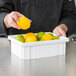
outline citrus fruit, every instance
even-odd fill
[[[41,39],[40,39],[39,41],[46,41]]]
[[[36,42],[37,40],[36,36],[28,36],[25,40],[26,44],[28,42]]]
[[[44,34],[41,38],[41,40],[53,40],[53,37],[49,34],[48,33]]]
[[[24,36],[25,40],[28,36],[36,36],[34,33],[30,32],[31,33],[26,33]]]
[[[59,39],[59,37],[55,36],[53,36],[54,41],[55,40]]]
[[[16,37],[16,41],[17,40],[21,42],[25,42],[25,40],[23,35],[17,35]]]
[[[30,28],[31,22],[28,18],[24,17],[20,17],[19,19],[19,23],[18,21],[17,24],[21,29],[26,30]]]
[[[36,37],[37,37],[38,40],[42,39],[40,38],[46,33],[42,32],[39,32]]]
[[[50,34],[51,36],[55,36],[51,33],[47,33]]]

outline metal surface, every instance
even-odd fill
[[[66,56],[62,56],[52,57],[39,59],[31,60],[22,60],[13,55],[11,55],[11,52],[10,43],[7,39],[3,38],[0,38],[0,76],[76,76],[76,42],[69,42],[67,45],[67,47]]]

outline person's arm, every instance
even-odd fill
[[[72,33],[73,29],[72,29],[75,25],[75,18],[76,20],[75,15],[75,7],[74,0],[64,0],[63,10],[62,11],[62,15],[61,19],[60,24],[65,24],[68,28],[68,35],[72,34],[73,32]]]
[[[59,26],[57,26],[54,30],[54,32],[60,36],[60,35],[64,36],[65,33],[65,37],[68,30],[68,35],[72,34],[73,33],[73,29],[72,29],[75,25],[75,7],[74,0],[64,0],[63,5],[61,17],[60,21]]]
[[[13,4],[12,0],[0,0],[0,37],[7,37],[7,28],[5,27],[4,20],[5,16],[13,10]]]

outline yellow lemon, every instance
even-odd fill
[[[28,18],[24,17],[20,17],[19,19],[19,23],[18,21],[17,24],[21,29],[26,30],[30,28],[31,22]]]
[[[36,35],[34,33],[30,32],[28,34],[27,32],[24,36],[25,40],[28,36],[35,36],[36,38]]]
[[[28,42],[36,42],[37,40],[38,39],[34,36],[28,36],[25,40],[26,44]]]
[[[49,34],[48,33],[44,34],[41,38],[41,40],[53,40],[53,37]]]

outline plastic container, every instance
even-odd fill
[[[59,39],[58,40],[54,40],[42,41],[33,42],[27,43],[23,43],[15,39],[15,37],[18,35],[12,35],[8,36],[8,38],[11,42],[11,53],[22,59],[26,59],[25,60],[29,59],[33,59],[40,58],[49,57],[61,55],[65,55],[66,49],[66,42],[69,42],[69,38],[65,37],[61,37],[63,36],[59,37]]]

